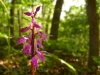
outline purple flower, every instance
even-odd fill
[[[34,12],[34,17],[35,17],[37,13],[40,9],[40,7],[39,5],[36,9],[35,14]]]
[[[20,38],[17,43],[18,44],[20,44],[26,42],[27,39],[28,41],[28,38],[26,37],[18,37]]]
[[[18,37],[20,38],[17,43],[18,44],[24,43],[22,44],[24,44],[23,47],[22,53],[24,54],[31,55],[31,46],[30,41],[32,41],[28,38],[30,37]],[[28,41],[27,42],[27,40],[28,40]]]
[[[38,24],[36,22],[34,17],[32,17],[32,21],[31,24],[35,26],[33,27],[40,28],[42,27]]]
[[[40,30],[36,29],[37,32],[41,39],[42,37],[43,40],[47,40],[47,36],[51,36],[49,35],[39,31]]]
[[[22,53],[24,54],[31,55],[31,45],[29,43],[25,43],[23,47]]]
[[[32,16],[32,13],[30,12],[25,12],[24,14],[28,16]]]
[[[41,34],[41,35],[43,39],[43,40],[47,40],[47,36],[49,35],[45,34]]]
[[[43,39],[40,38],[36,39],[36,42],[39,47],[43,47],[42,44],[42,40]]]
[[[35,68],[38,67],[38,59],[34,56],[32,59],[32,63],[33,63]]]
[[[20,29],[20,32],[25,32],[31,29],[29,25],[28,27],[27,27]]]
[[[44,61],[45,60],[43,55],[42,52],[41,52],[37,50],[36,51],[36,52],[38,56],[39,60],[40,59],[43,63]]]
[[[35,14],[31,13],[32,12],[25,12],[24,14],[28,16],[31,16],[32,18],[32,20],[29,26],[26,27],[21,29],[20,32],[25,32],[31,29],[33,29],[33,26],[37,28],[41,28],[41,26],[35,21],[34,14],[35,16],[37,12],[40,10],[40,6],[36,8],[36,13]]]
[[[36,8],[36,12],[38,12],[40,10],[40,6],[39,6]]]
[[[37,23],[36,22],[34,18],[33,16],[32,21],[30,25],[32,29],[33,25],[35,28],[41,28],[41,26]]]
[[[41,51],[42,54],[51,54],[46,51]]]
[[[20,29],[20,32],[25,32],[31,29],[33,29],[33,26],[37,28],[41,28],[41,26],[35,22],[31,22],[30,25],[24,28]]]
[[[41,26],[35,22],[33,23],[34,27],[39,28],[41,28]]]
[[[32,63],[33,63],[35,68],[39,67],[38,66],[38,62],[39,58],[43,63],[45,60],[45,59],[43,55],[46,54],[48,54],[48,52],[44,51],[39,51],[37,48],[36,53],[37,53],[32,59]]]

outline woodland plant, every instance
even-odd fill
[[[44,33],[42,29],[42,26],[38,24],[35,20],[35,16],[36,16],[38,11],[40,10],[40,6],[37,7],[35,11],[34,12],[34,7],[32,4],[32,12],[25,12],[24,14],[31,17],[32,19],[29,26],[26,27],[21,29],[20,32],[25,33],[28,31],[30,31],[30,32],[29,36],[20,36],[18,41],[17,44],[23,44],[23,48],[22,53],[28,55],[32,56],[31,57],[31,61],[32,63],[31,62],[32,66],[31,64],[32,68],[31,72],[32,70],[32,75],[35,75],[35,70],[34,72],[35,68],[37,68],[39,66],[38,63],[39,60],[43,62],[45,62],[44,54],[48,54],[48,52],[44,51],[43,52],[43,48],[42,41],[46,41],[47,40],[47,36],[49,36],[49,35]]]

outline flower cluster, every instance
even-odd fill
[[[43,27],[42,26],[38,24],[35,20],[35,17],[37,13],[40,9],[40,6],[38,6],[35,11],[35,13],[32,9],[32,12],[25,12],[24,14],[31,17],[32,19],[29,26],[26,27],[21,29],[21,30],[19,31],[24,33],[30,30],[30,35],[28,36],[23,36],[19,37],[19,39],[17,43],[18,44],[23,44],[23,48],[22,53],[28,55],[32,55],[33,53],[32,59],[31,59],[33,64],[34,64],[35,69],[37,66],[38,68],[38,62],[40,59],[43,63],[45,61],[44,56],[44,54],[48,54],[49,53],[45,51],[41,51],[41,50],[43,47],[42,43],[43,39],[45,42],[47,39],[48,34],[46,34],[39,30]],[[33,10],[33,5],[32,8]],[[39,37],[36,37],[37,36]]]

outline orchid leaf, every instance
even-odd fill
[[[70,71],[71,70],[75,75],[78,75],[76,69],[69,63],[60,58],[53,54],[48,54],[50,55],[45,55],[45,56],[55,59],[53,60],[57,60],[68,67]]]

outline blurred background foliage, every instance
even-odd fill
[[[72,7],[71,5],[68,11],[63,11],[65,14],[62,19],[60,16],[58,32],[57,36],[58,36],[56,40],[53,40],[48,38],[48,41],[47,42],[43,42],[44,46],[44,49],[51,53],[50,55],[45,55],[45,59],[46,59],[45,63],[43,63],[39,62],[40,67],[36,69],[36,75],[86,75],[87,71],[89,68],[87,67],[89,51],[89,25],[87,16],[86,11],[86,4],[78,6],[73,5]],[[30,75],[30,66],[31,68],[30,61],[30,56],[23,55],[21,52],[22,48],[22,45],[16,45],[16,43],[18,39],[17,37],[22,35],[26,35],[29,33],[25,33],[23,34],[18,31],[23,27],[27,26],[30,22],[30,18],[24,15],[23,13],[27,11],[31,11],[31,6],[33,3],[35,7],[39,6],[40,5],[41,6],[41,10],[40,11],[37,15],[36,20],[42,25],[44,32],[50,34],[52,25],[52,19],[54,15],[54,9],[56,4],[56,0],[0,0],[0,44],[0,75]],[[97,75],[99,75],[100,73],[99,67],[100,63],[100,57],[94,56],[93,59],[98,65]],[[100,11],[100,1],[98,0],[97,0],[98,14]],[[63,5],[65,1],[67,1],[68,0],[63,1]],[[74,0],[71,2],[76,1]],[[52,37],[55,36],[54,34]],[[53,31],[54,32],[57,30]]]

